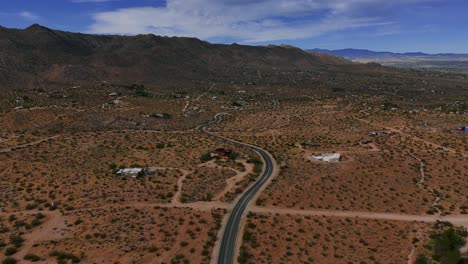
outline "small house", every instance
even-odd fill
[[[332,163],[334,163],[339,162],[341,158],[341,154],[337,153],[323,153],[323,154],[316,156],[312,156],[312,158],[316,160],[321,161]]]
[[[136,177],[141,176],[145,175],[146,171],[146,169],[142,168],[126,168],[122,169],[119,169],[116,173],[116,175],[125,177],[138,178]]]
[[[231,149],[218,148],[211,152],[210,155],[213,158],[219,158],[219,160],[224,161],[228,161],[230,156],[233,152]]]

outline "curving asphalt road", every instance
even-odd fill
[[[200,126],[196,129],[205,133],[214,138],[240,146],[252,149],[260,155],[264,161],[265,167],[261,176],[238,200],[230,214],[224,231],[222,235],[217,264],[231,264],[235,262],[236,243],[242,217],[248,204],[273,174],[274,166],[273,160],[267,152],[257,147],[219,136],[210,132],[206,131],[207,126],[212,123],[220,123],[222,115],[227,113],[220,113],[215,115],[214,119],[211,123]]]

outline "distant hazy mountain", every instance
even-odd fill
[[[430,58],[436,58],[440,59],[444,58],[449,59],[468,58],[468,54],[441,53],[439,54],[430,54],[419,52],[398,53],[388,52],[378,52],[369,50],[361,49],[346,49],[336,50],[318,49],[314,49],[310,51],[322,53],[329,54],[342,57],[352,60],[361,59],[378,59],[401,58],[415,57]]]
[[[468,54],[456,54],[450,53],[430,54],[419,52],[398,53],[388,52],[377,52],[368,50],[356,49],[329,50],[323,49],[314,49],[310,51],[342,57],[355,62],[360,62],[364,63],[375,62],[385,66],[388,66],[404,68],[410,68],[429,69],[447,71],[468,72]]]

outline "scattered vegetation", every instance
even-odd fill
[[[466,259],[462,259],[459,249],[465,244],[465,239],[467,236],[467,231],[462,229],[456,229],[450,226],[448,229],[441,231],[436,232],[430,236],[432,240],[426,245],[426,249],[432,252],[431,258],[439,263],[444,264],[463,264],[468,263]],[[416,264],[430,263],[429,261],[430,259],[423,255],[419,255]]]

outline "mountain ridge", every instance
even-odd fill
[[[25,29],[15,29],[1,28],[0,33],[0,83],[17,86],[21,85],[32,86],[38,83],[71,83],[102,80],[113,80],[123,82],[160,82],[164,80],[202,80],[208,78],[223,78],[223,81],[229,81],[229,71],[238,75],[242,74],[242,68],[250,68],[270,70],[276,68],[291,70],[310,70],[320,68],[330,68],[351,66],[356,64],[337,56],[322,54],[284,46],[249,46],[234,44],[214,44],[194,38],[157,36],[151,34],[130,36],[112,35],[95,35],[55,30],[34,23]]]

